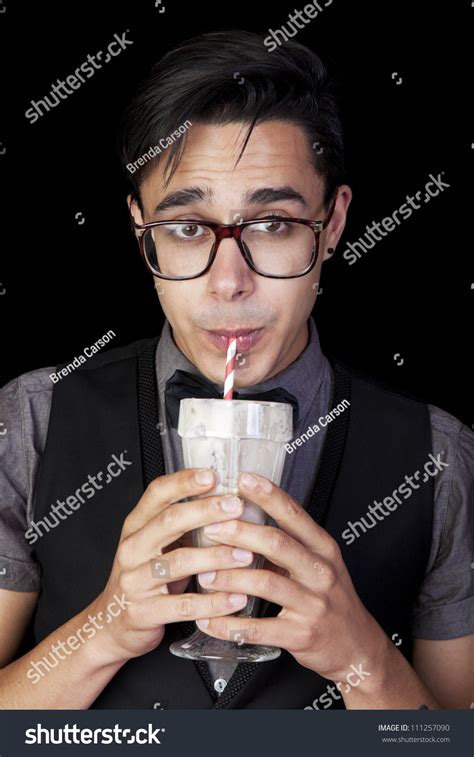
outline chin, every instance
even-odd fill
[[[236,389],[243,388],[251,387],[264,381],[265,381],[267,374],[263,374],[260,372],[256,373],[252,373],[241,368],[238,368],[238,371],[235,376],[234,385]]]

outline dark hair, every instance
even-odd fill
[[[271,53],[266,49],[260,36],[250,32],[237,30],[212,32],[187,40],[164,55],[153,67],[125,112],[120,126],[119,147],[120,159],[133,186],[132,194],[143,211],[138,188],[157,162],[155,157],[131,173],[126,167],[145,155],[161,139],[165,139],[186,122],[222,124],[240,122],[250,124],[238,159],[240,159],[256,122],[280,119],[303,126],[308,138],[309,147],[318,145],[313,151],[315,168],[325,182],[324,202],[327,207],[336,188],[344,179],[344,164],[342,127],[335,98],[326,68],[318,56],[304,45],[290,41]],[[164,171],[168,185],[177,167],[186,143],[185,134],[168,146]]]

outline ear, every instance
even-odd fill
[[[136,200],[135,201],[130,193],[127,198],[127,204],[131,215],[136,223],[140,225],[144,223],[141,211]]]
[[[347,212],[352,198],[352,191],[348,185],[341,185],[338,189],[338,193],[334,210],[333,215],[326,230],[325,230],[322,242],[324,246],[323,262],[327,260],[334,254],[328,250],[335,250],[338,242],[343,232],[346,221]]]

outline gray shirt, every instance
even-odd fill
[[[424,580],[412,612],[414,637],[428,639],[450,639],[474,633],[474,593],[473,589],[474,531],[473,505],[474,499],[474,434],[456,418],[436,407],[429,405],[433,456],[444,452],[442,459],[449,464],[434,478],[434,514],[431,549]],[[56,368],[50,367],[24,373],[0,389],[0,587],[16,591],[40,591],[40,565],[35,562],[32,548],[24,535],[34,517],[34,496],[41,458],[45,446],[53,388],[50,376]],[[299,419],[294,431],[294,439],[298,438],[323,415],[330,411],[333,378],[331,366],[321,351],[313,317],[308,320],[309,339],[305,350],[283,371],[266,381],[247,389],[239,389],[239,395],[282,387],[296,396],[299,403]],[[326,428],[321,426],[320,431],[299,447],[297,451],[286,455],[281,487],[306,508],[318,469]],[[176,369],[199,372],[175,345],[169,323],[165,322],[156,352],[156,362],[161,421],[165,423],[164,386]],[[176,430],[165,425],[162,436],[166,473],[183,468],[180,439]],[[232,665],[219,665],[214,662],[210,669],[215,678],[222,678],[221,689],[234,669]]]

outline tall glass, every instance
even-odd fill
[[[263,475],[279,486],[283,470],[285,455],[285,443],[292,439],[293,408],[290,404],[247,400],[227,400],[203,398],[181,399],[178,432],[182,438],[184,464],[185,468],[211,468],[216,474],[217,484],[206,496],[217,494],[230,494],[242,497],[238,490],[237,481],[240,472],[252,472]],[[245,643],[245,637],[236,630],[233,640],[223,640],[212,637],[197,629],[191,636],[170,646],[170,651],[177,656],[197,660],[251,661],[256,662],[275,659],[282,651],[276,647]],[[264,525],[270,520],[265,511],[250,501],[243,499],[244,508],[241,519]],[[257,616],[260,602],[259,598],[250,597],[244,609],[232,614],[240,618]],[[208,547],[217,544],[205,536],[202,528],[192,531],[193,545],[197,547]],[[261,555],[256,555],[248,567],[260,568],[265,560]],[[198,583],[198,591],[207,593],[212,590],[203,588]]]

